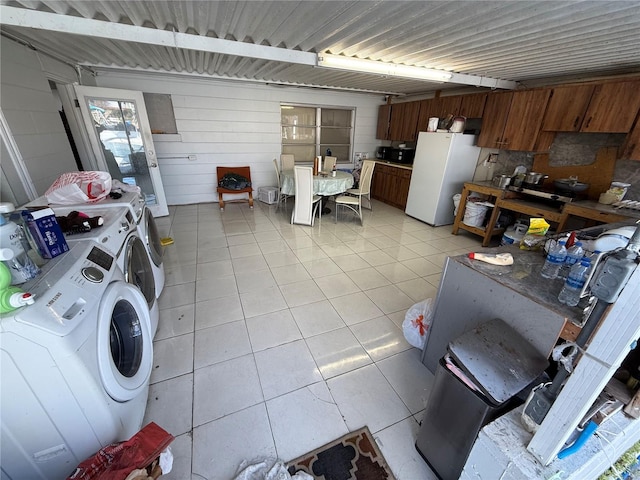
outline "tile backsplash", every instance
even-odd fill
[[[593,162],[599,148],[613,146],[620,147],[624,141],[626,134],[598,134],[576,133],[558,133],[549,152],[549,160],[551,165],[559,166],[578,165],[587,165]],[[624,199],[635,200],[640,200],[640,161],[626,160],[617,160],[613,180],[632,184]],[[494,172],[496,174],[512,174],[516,166],[523,165],[530,171],[532,167],[534,154],[530,152],[500,150]]]

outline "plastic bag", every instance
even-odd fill
[[[62,174],[51,186],[45,193],[47,200],[50,204],[68,205],[86,203],[94,203],[106,197],[110,193],[112,185],[112,180],[111,176],[108,172],[98,171],[77,171]]]
[[[424,348],[432,320],[432,299],[426,299],[412,306],[407,312],[402,325],[404,336],[408,343],[417,348]]]

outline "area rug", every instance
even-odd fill
[[[342,437],[287,463],[288,472],[293,476],[296,472],[303,471],[318,480],[396,480],[368,428],[366,426],[358,430],[347,434]]]

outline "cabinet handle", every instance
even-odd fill
[[[589,117],[585,126],[585,128],[589,128],[590,123],[593,117]]]
[[[573,127],[576,128],[577,128],[579,124],[580,118],[581,117],[577,116],[574,122]]]

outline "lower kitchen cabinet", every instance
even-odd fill
[[[410,168],[377,162],[374,170],[371,187],[371,197],[385,203],[404,210],[406,206],[412,170]]]

